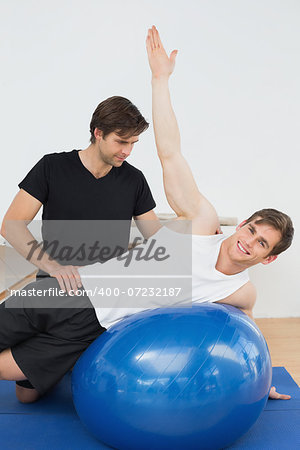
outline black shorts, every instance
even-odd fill
[[[44,394],[58,382],[72,368],[83,351],[106,329],[99,324],[93,307],[84,290],[80,289],[82,296],[53,296],[53,292],[60,289],[56,278],[49,277],[40,279],[26,286],[22,291],[25,296],[13,295],[0,305],[0,351],[11,347],[12,354],[17,364],[32,385],[40,394]],[[43,292],[43,296],[29,295],[34,289]]]

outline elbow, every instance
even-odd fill
[[[254,321],[253,313],[252,309],[250,310],[243,310],[243,311],[248,317]]]
[[[7,240],[9,239],[9,235],[13,234],[12,233],[13,228],[12,224],[12,220],[7,218],[8,217],[4,217],[4,218],[1,225],[0,233],[3,238]]]
[[[174,158],[175,155],[181,155],[180,146],[174,144],[174,145],[170,144],[170,142],[169,142],[165,145],[161,145],[157,146],[157,154],[162,164],[165,160],[168,160],[172,158]]]
[[[6,238],[5,231],[5,223],[3,219],[1,226],[0,233],[3,238]]]

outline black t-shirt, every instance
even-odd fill
[[[40,201],[43,205],[42,217],[43,221],[42,235],[44,241],[52,242],[59,235],[59,248],[70,243],[78,245],[84,243],[86,247],[96,240],[102,245],[117,246],[127,248],[129,236],[130,225],[132,217],[148,212],[156,206],[149,187],[143,173],[125,161],[120,167],[112,167],[106,176],[97,179],[82,163],[77,150],[69,152],[56,153],[45,155],[30,171],[18,186]],[[63,264],[70,264],[85,265],[87,261],[70,260],[64,261],[62,257],[59,261]],[[80,228],[81,236],[77,235]]]

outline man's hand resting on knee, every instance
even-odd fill
[[[49,270],[49,275],[56,278],[62,291],[66,291],[70,294],[71,290],[75,294],[82,285],[81,279],[78,270],[78,266],[66,265],[68,266],[61,266],[59,263]]]

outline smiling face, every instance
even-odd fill
[[[234,264],[245,267],[249,267],[259,263],[268,264],[278,257],[274,255],[268,256],[274,247],[281,239],[281,233],[270,225],[265,223],[257,224],[255,221],[245,224],[245,222],[241,223],[234,234],[228,238],[228,248],[227,246],[228,255]]]
[[[98,153],[100,158],[105,164],[110,165],[116,167],[120,167],[124,161],[130,154],[132,150],[135,143],[139,140],[139,136],[122,137],[114,132],[110,133],[103,138],[102,135],[102,131],[98,130],[99,133],[95,133],[96,141],[96,145],[98,149]]]

